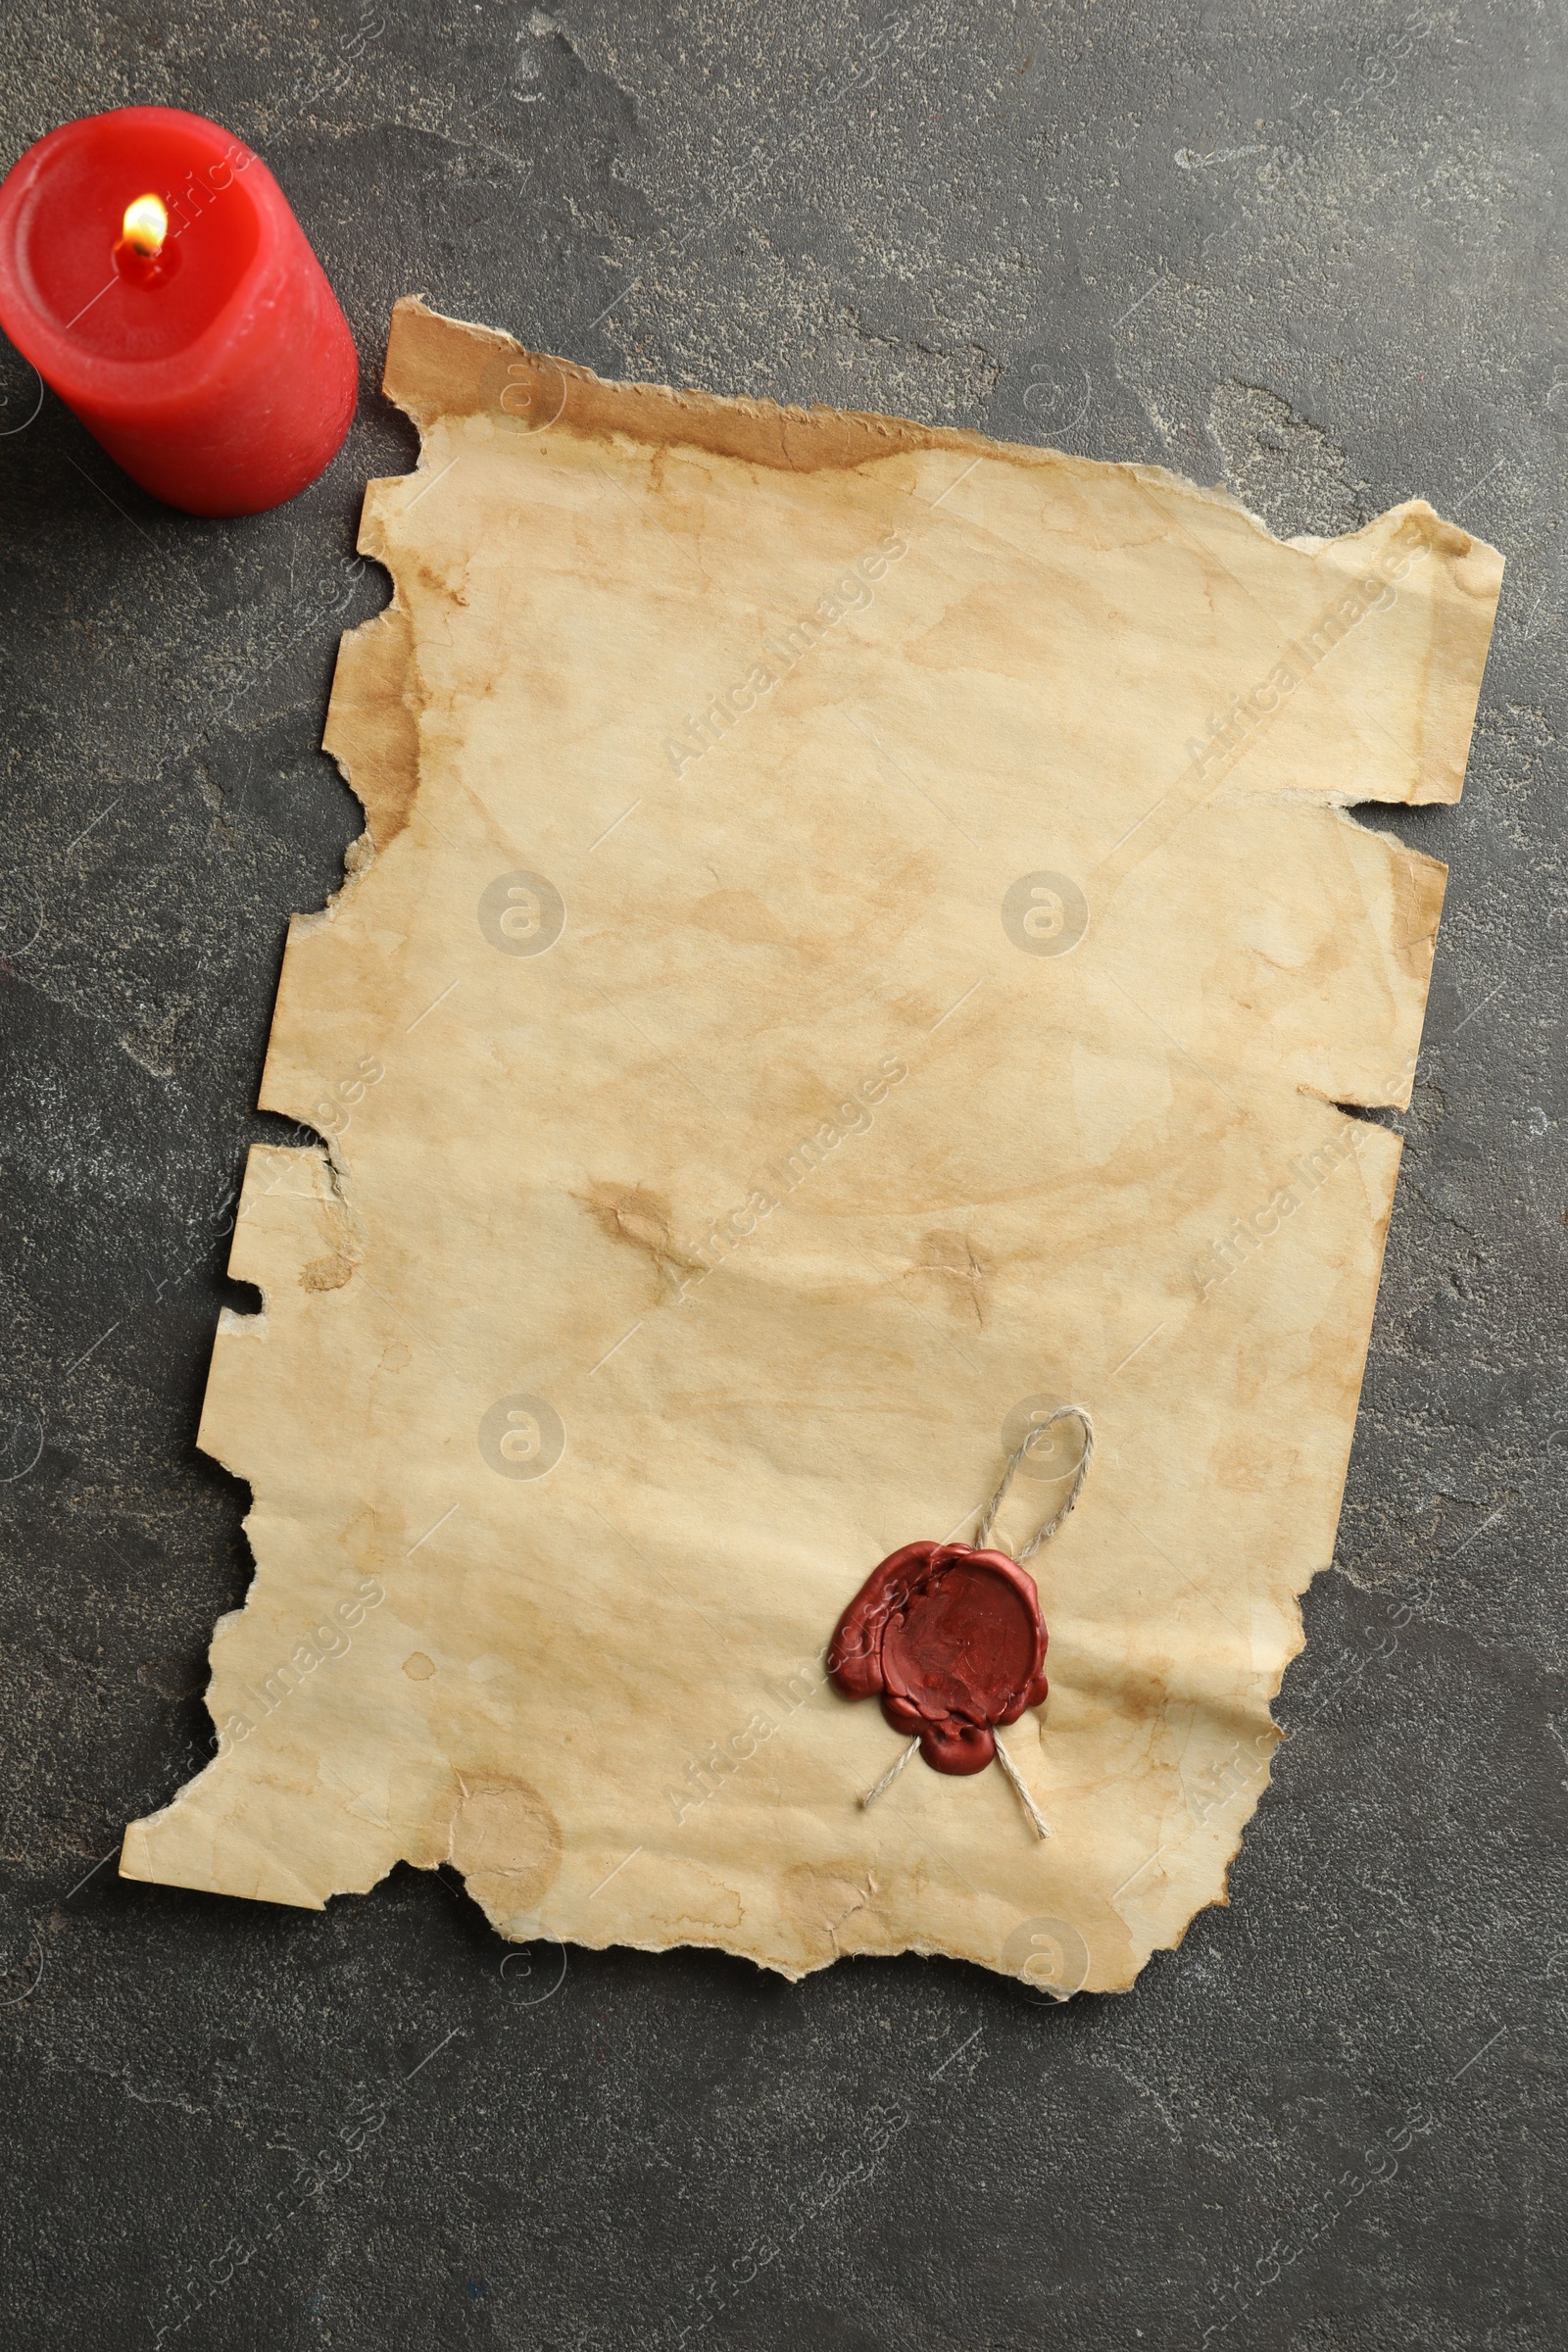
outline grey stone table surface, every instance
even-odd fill
[[[8,2345],[710,2352],[952,2352],[1554,2347],[1563,2341],[1568,1927],[1561,1910],[1568,1720],[1561,1565],[1568,1433],[1564,1373],[1563,456],[1568,443],[1564,10],[1518,0],[1441,6],[912,0],[427,5],[36,0],[0,30],[0,164],[70,116],[137,100],[194,107],[257,143],[341,290],[364,359],[360,418],[327,475],[287,509],[240,523],[191,521],[145,499],[9,351],[0,369],[5,713],[3,1586],[4,2339]],[[1278,1713],[1291,1732],[1218,1908],[1126,1996],[1052,2003],[959,1964],[852,1961],[794,1986],[718,1956],[531,1951],[511,1959],[455,1882],[410,1872],[315,1916],[120,1882],[113,1860],[123,1822],[171,1796],[212,1745],[201,1694],[212,1623],[246,1592],[245,1491],[193,1446],[224,1268],[227,1208],[248,1144],[285,1132],[253,1108],[287,914],[324,901],[360,813],[318,740],[338,634],[386,600],[385,575],[350,561],[364,480],[413,465],[415,437],[376,390],[390,304],[407,291],[613,373],[891,411],[1227,481],[1279,531],[1338,532],[1417,493],[1503,548],[1509,564],[1463,806],[1377,816],[1451,865],[1446,913],[1390,1243],[1336,1564],[1316,1582]]]

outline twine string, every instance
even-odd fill
[[[919,1745],[919,1740],[916,1737],[911,1739],[877,1784],[859,1799],[862,1809],[868,1809],[891,1785],[908,1763]]]
[[[998,1487],[981,1513],[972,1547],[976,1550],[986,1550],[998,1514],[1024,1460],[1041,1438],[1058,1421],[1076,1417],[1083,1430],[1083,1450],[1065,1500],[1013,1557],[1021,1564],[1035,1554],[1058,1530],[1077,1503],[1089,1474],[1095,1447],[1095,1427],[1088,1409],[1071,1403],[1058,1408],[1031,1426],[1007,1462]],[[1022,1776],[993,1725],[995,1753],[1040,1839],[1044,1840],[1052,1834]],[[872,1806],[905,1769],[920,1744],[918,1737],[912,1737],[881,1779],[859,1801],[863,1810]]]
[[[1007,1462],[1001,1481],[982,1513],[974,1540],[974,1549],[987,1549],[994,1523],[1021,1464],[1039,1441],[1055,1423],[1071,1416],[1082,1425],[1084,1440],[1083,1451],[1068,1494],[1054,1516],[1045,1521],[1030,1540],[1014,1556],[1021,1563],[1030,1558],[1054,1535],[1076,1505],[1090,1471],[1095,1447],[1095,1428],[1089,1410],[1075,1403],[1058,1407],[1029,1429]]]
[[[1039,1809],[1016,1765],[993,1726],[993,1735],[996,1754],[1011,1784],[1041,1839],[1048,1839],[1051,1835],[1050,1827]]]
[[[1050,1828],[999,1735],[993,1730],[996,1756],[1013,1787],[1042,1841],[1051,1836]],[[920,1743],[917,1736],[906,1743],[881,1780],[859,1799],[862,1809],[869,1809],[891,1785],[909,1762]]]

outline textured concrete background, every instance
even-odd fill
[[[192,522],[145,500],[11,355],[1,369],[5,744],[6,1344],[0,1358],[5,1775],[0,1948],[7,2343],[618,2352],[1231,2346],[1325,2352],[1560,2345],[1568,1925],[1561,1917],[1568,1727],[1560,1572],[1565,1488],[1561,757],[1568,342],[1560,188],[1568,44],[1561,6],[992,4],[562,5],[183,7],[38,0],[0,31],[0,164],[68,116],[141,99],[195,107],[256,142],[277,172],[343,297],[365,361],[361,419],[326,478],[281,513],[233,524]],[[239,1486],[193,1450],[233,1192],[248,1142],[284,1132],[253,1105],[288,909],[320,905],[360,818],[318,740],[338,632],[384,601],[384,576],[349,568],[363,480],[413,464],[414,435],[374,392],[390,303],[405,290],[612,372],[881,408],[1227,480],[1279,530],[1339,531],[1414,493],[1501,545],[1510,565],[1463,807],[1386,817],[1452,874],[1337,1563],[1308,1596],[1309,1639],[1278,1708],[1291,1730],[1230,1888],[1128,1997],[1052,2005],[956,1964],[852,1962],[793,1988],[720,1957],[507,1953],[455,1885],[409,1873],[318,1918],[119,1883],[112,1860],[123,1821],[169,1798],[208,1750],[204,1645],[250,1577]]]

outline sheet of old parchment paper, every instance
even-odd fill
[[[448,1858],[506,1936],[725,1948],[794,1976],[849,1952],[945,1951],[1063,1991],[1122,1987],[1212,1901],[1269,1772],[1272,1696],[1301,1639],[1298,1595],[1330,1559],[1398,1156],[1396,1138],[1341,1106],[1408,1102],[1445,869],[1343,813],[1347,804],[1457,798],[1501,570],[1498,555],[1413,502],[1342,541],[1280,544],[1233,501],[1167,476],[891,420],[613,384],[407,302],[396,312],[386,385],[424,433],[420,470],[369,486],[361,542],[394,576],[392,609],[343,642],[326,739],[365,804],[368,829],[340,897],[293,922],[261,1100],[330,1138],[330,1149],[252,1151],[230,1263],[266,1309],[220,1320],[200,1443],[253,1487],[254,1586],[212,1648],[217,1759],[124,1842],[127,1875],[304,1906]],[[1072,1398],[1092,1408],[1101,1444],[1079,1510],[1037,1560],[1052,1694],[1005,1737],[1054,1835],[1042,1845],[1001,1771],[947,1779],[916,1763],[863,1812],[902,1737],[825,1683],[823,1653],[841,1609],[893,1546],[964,1533],[1030,1416]],[[1001,1532],[1016,1544],[1059,1496],[1067,1450],[1013,1488]]]

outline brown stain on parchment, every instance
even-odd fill
[[[418,757],[412,623],[408,612],[395,604],[341,638],[322,745],[331,754],[365,809],[367,827],[376,851],[383,851],[407,825],[417,787]]]
[[[574,1196],[592,1216],[608,1239],[642,1252],[662,1282],[678,1285],[682,1279],[700,1270],[695,1262],[684,1257],[674,1238],[671,1206],[661,1195],[640,1186],[599,1180],[584,1193]]]
[[[749,890],[723,890],[710,894],[690,906],[689,919],[693,924],[742,945],[791,945],[791,937],[762,900]]]
[[[1030,637],[1014,601],[997,587],[981,584],[951,603],[924,633],[908,641],[908,658],[923,668],[943,672],[976,669],[1034,683],[1061,657],[1043,617],[1037,637]]]
[[[1134,1719],[1157,1719],[1162,1717],[1169,1699],[1168,1663],[1163,1671],[1134,1667],[1125,1667],[1115,1687],[1115,1694],[1124,1712]]]
[[[1070,1681],[1060,1676],[1050,1697],[1050,1717],[1032,1718],[1043,1750],[1071,1740],[1120,1720],[1141,1743],[1145,1759],[1150,1762],[1166,1729],[1177,1661],[1161,1649],[1148,1648],[1138,1660],[1081,1661]]]
[[[1433,601],[1431,641],[1416,702],[1423,787],[1412,797],[1417,801],[1457,801],[1460,797],[1504,561],[1497,551],[1427,510],[1427,543],[1433,555],[1446,559],[1441,589]],[[1485,617],[1482,628],[1475,626],[1478,610]]]
[[[971,1315],[977,1328],[984,1327],[983,1289],[992,1269],[979,1257],[969,1237],[958,1230],[937,1229],[924,1236],[921,1258],[909,1271],[915,1278],[925,1278],[930,1293],[967,1321]]]
[[[1446,865],[1419,852],[1406,850],[1401,846],[1402,854],[1392,860],[1391,867],[1396,909],[1392,946],[1406,973],[1424,982],[1429,981],[1447,877]]]
[[[310,1292],[318,1293],[342,1288],[352,1280],[355,1262],[345,1253],[338,1251],[310,1260],[302,1269],[299,1277],[301,1287]]]
[[[806,1938],[812,1953],[823,1958],[834,1957],[847,1948],[844,1932],[857,1915],[871,1908],[878,1890],[875,1871],[865,1871],[863,1884],[853,1875],[854,1864],[833,1867],[801,1863],[786,1870],[780,1879],[779,1899],[782,1914]]]
[[[560,423],[578,436],[602,441],[617,435],[655,446],[688,446],[780,470],[843,469],[906,451],[943,447],[973,453],[1002,446],[960,429],[927,427],[908,420],[821,408],[799,409],[763,400],[734,399],[649,383],[611,383],[575,364],[532,353],[510,337],[446,318],[407,296],[395,305],[383,381],[384,391],[423,428],[439,417],[492,413],[497,366],[509,354],[538,362],[540,374],[564,379],[565,400]],[[1054,462],[1039,451],[1028,452],[1039,463]]]
[[[340,1181],[328,1162],[323,1171],[327,1189],[316,1198],[318,1233],[325,1247],[317,1255],[300,1263],[298,1285],[307,1293],[318,1294],[341,1290],[351,1282],[364,1253],[358,1224]]]
[[[536,1789],[520,1779],[493,1776],[467,1779],[459,1775],[458,1798],[450,1824],[448,1858],[483,1906],[507,1914],[534,1909],[552,1886],[562,1865],[563,1841],[557,1817]]]

